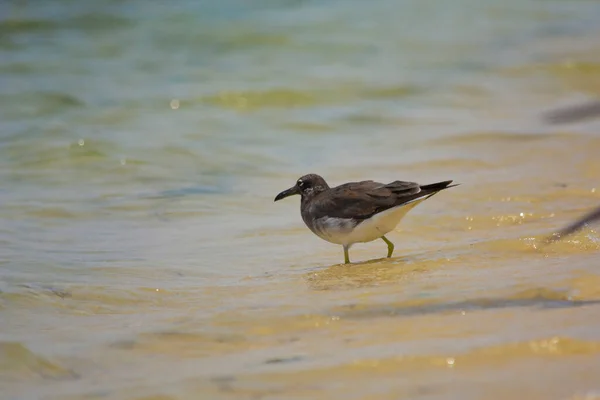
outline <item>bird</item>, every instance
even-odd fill
[[[347,183],[331,188],[322,176],[312,173],[300,177],[292,187],[281,192],[274,198],[275,202],[293,195],[301,195],[300,205],[301,217],[308,228],[316,235],[326,241],[343,246],[345,264],[350,264],[349,249],[353,244],[370,242],[381,238],[388,246],[387,258],[391,258],[395,246],[385,235],[393,230],[407,213],[418,204],[441,191],[458,185],[451,185],[452,180],[423,185],[413,182],[397,180],[387,184],[370,180]]]

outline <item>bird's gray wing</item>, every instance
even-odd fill
[[[314,198],[310,207],[312,215],[316,218],[326,217],[339,218],[351,218],[359,220],[367,219],[377,213],[402,204],[416,198],[421,190],[419,184],[412,182],[397,181],[387,184],[369,181],[347,183],[331,189]]]

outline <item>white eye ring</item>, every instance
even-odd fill
[[[297,182],[297,185],[300,187],[302,187],[304,183],[300,178]]]

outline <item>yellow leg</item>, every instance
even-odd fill
[[[349,264],[350,262],[348,250],[350,248],[347,246],[343,246],[344,250],[344,254],[345,264]]]
[[[384,236],[382,236],[381,239],[385,241],[388,247],[388,252],[387,256],[389,259],[392,255],[394,248],[394,244],[390,241]]]

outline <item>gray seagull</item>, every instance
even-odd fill
[[[449,185],[454,181],[450,180],[426,185],[421,185],[415,182],[395,181],[387,184],[376,182],[371,180],[347,183],[331,188],[321,176],[314,174],[309,174],[299,178],[294,186],[281,192],[275,197],[274,202],[296,194],[301,195],[301,216],[308,228],[323,240],[343,246],[345,264],[350,263],[348,250],[355,243],[372,241],[381,238],[388,246],[387,258],[391,257],[395,245],[384,236],[394,229],[405,215],[415,206],[440,191],[457,185]]]

